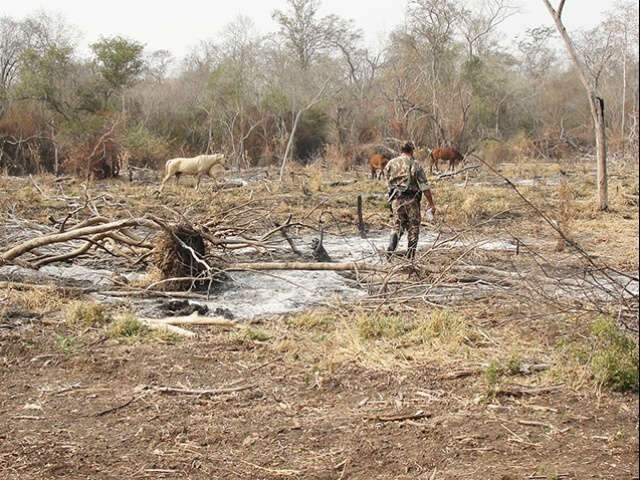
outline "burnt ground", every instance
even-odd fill
[[[2,334],[0,381],[0,479],[121,479],[125,478],[260,479],[298,478],[311,479],[588,479],[632,479],[638,477],[638,397],[561,387],[552,392],[521,396],[500,393],[489,397],[481,375],[450,379],[452,371],[429,363],[395,371],[366,368],[350,361],[324,370],[278,351],[271,341],[260,342],[222,333],[172,345],[146,344],[121,344],[101,337],[99,331],[85,334],[71,347],[60,349],[60,326],[36,324]],[[159,387],[193,389],[248,388],[237,392],[209,395],[160,392]],[[508,385],[522,383],[522,379],[512,378]]]
[[[265,318],[245,333],[200,329],[197,339],[154,338],[108,339],[104,326],[71,326],[64,315],[69,299],[57,288],[0,284],[0,479],[363,479],[489,480],[638,479],[638,395],[616,393],[597,382],[576,345],[591,345],[589,325],[598,315],[574,315],[548,311],[516,295],[454,304],[438,317],[430,304],[385,302],[392,316],[379,316],[377,307],[334,305],[329,315],[305,313]],[[621,176],[612,199],[612,213],[601,214],[592,209],[593,181],[582,173],[569,172],[569,188],[560,188],[554,179],[560,166],[535,165],[519,174],[543,178],[540,186],[522,188],[537,204],[553,209],[568,203],[560,218],[572,236],[597,257],[624,272],[638,272],[638,209],[622,194],[637,186],[637,174]],[[558,240],[503,187],[479,177],[477,185],[437,184],[436,196],[447,232],[477,224],[483,238],[535,238],[539,254],[571,273],[574,257],[558,248]],[[379,183],[361,180],[334,187],[327,184],[328,175],[311,169],[305,184],[282,186],[266,183],[251,187],[274,217],[283,222],[289,213],[316,225],[326,206],[344,229],[355,225],[354,197],[361,192],[371,192],[365,199],[366,219],[373,231],[383,231],[388,218]],[[34,236],[35,228],[82,205],[82,186],[77,182],[62,187],[51,177],[37,178],[41,193],[26,179],[0,179],[0,223],[13,229],[0,230],[2,248]],[[156,184],[104,182],[94,187],[104,198],[99,211],[115,219],[129,212],[167,213],[153,194]],[[161,202],[181,211],[217,216],[219,204],[240,205],[249,194],[240,189],[216,195],[214,203],[183,187],[171,188]],[[478,252],[476,260],[507,269],[504,252],[494,252],[490,258]],[[521,362],[545,365],[541,372],[519,372]],[[422,325],[406,334],[407,323]],[[183,391],[216,390],[207,395]]]

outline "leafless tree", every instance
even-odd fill
[[[330,15],[322,17],[319,14],[320,0],[286,0],[289,7],[287,11],[277,10],[273,12],[273,18],[280,26],[280,35],[295,54],[297,58],[300,68],[307,71],[320,54],[340,51],[353,68],[353,61],[352,56],[355,49],[355,45],[361,37],[361,33],[355,28],[352,21],[343,19],[336,15]]]
[[[460,28],[466,44],[469,59],[473,58],[477,50],[491,35],[502,24],[518,12],[518,9],[506,0],[482,0],[479,8],[473,9],[466,8],[462,9],[460,15],[461,23]]]
[[[280,181],[282,181],[285,174],[288,158],[291,152],[298,127],[303,114],[312,108],[323,99],[324,96],[329,85],[329,80],[326,80],[322,86],[307,105],[296,112],[286,148],[281,164],[279,176]]]
[[[609,206],[608,195],[607,156],[607,146],[605,116],[605,101],[598,89],[597,78],[590,74],[589,68],[579,54],[563,22],[562,17],[567,0],[561,0],[557,8],[553,7],[549,0],[542,0],[551,15],[562,38],[568,53],[578,72],[581,81],[587,94],[595,131],[597,163],[598,189],[598,206],[600,210],[607,211]]]

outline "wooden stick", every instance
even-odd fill
[[[384,416],[379,416],[381,415],[367,417],[367,419],[376,421],[381,422],[400,422],[410,420],[417,420],[425,418],[428,418],[432,416],[430,413],[419,411],[414,414],[406,415]]]
[[[563,388],[563,385],[556,386],[537,388],[530,388],[517,386],[501,388],[496,393],[497,395],[510,396],[525,396],[530,395],[532,396],[550,393],[553,393],[559,391]]]
[[[195,396],[213,396],[234,393],[245,391],[256,388],[256,385],[246,385],[238,387],[217,389],[212,389],[196,390],[172,387],[157,387],[152,389],[160,393],[169,394],[197,395]]]
[[[358,195],[357,200],[357,206],[358,226],[359,232],[362,239],[367,239],[366,231],[366,227],[364,222],[363,213],[363,199],[362,195]]]
[[[168,317],[160,319],[153,319],[152,321],[159,324],[173,325],[212,326],[235,329],[236,328],[246,328],[246,326],[220,317],[200,317],[196,311],[195,313],[189,316]]]
[[[455,172],[441,174],[436,177],[436,181],[440,181],[441,180],[459,175],[463,173],[479,169],[481,167],[478,165],[474,166],[471,166]]]

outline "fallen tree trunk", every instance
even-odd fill
[[[355,262],[347,263],[315,263],[293,262],[275,263],[240,263],[232,264],[225,268],[227,272],[250,271],[343,271],[381,272],[387,272],[387,270],[381,266]]]
[[[155,223],[146,219],[128,219],[99,225],[81,228],[60,233],[47,235],[30,240],[20,244],[1,254],[0,255],[0,265],[11,262],[22,255],[40,247],[53,244],[66,242],[79,239],[83,237],[95,235],[119,230],[125,228],[139,226],[145,226],[153,228],[158,228]]]
[[[142,318],[138,320],[145,326],[150,329],[172,333],[172,334],[188,338],[193,338],[197,336],[194,332],[169,324],[165,323],[152,319],[144,319]]]
[[[167,318],[155,319],[150,321],[160,324],[180,326],[211,326],[215,327],[236,329],[237,328],[247,328],[243,325],[223,318],[215,317],[206,317],[200,316],[197,312],[189,316],[165,317]]]

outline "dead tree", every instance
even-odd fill
[[[311,109],[322,100],[322,99],[329,82],[328,79],[308,105],[298,111],[296,114],[290,134],[280,168],[279,179],[282,183],[284,176],[288,158],[292,150],[293,145],[298,126],[302,116],[305,112]]]
[[[608,189],[607,166],[607,149],[605,115],[605,103],[598,91],[597,83],[590,77],[586,66],[580,57],[570,36],[562,20],[562,16],[566,0],[561,0],[557,10],[552,5],[549,0],[542,0],[549,11],[563,40],[570,57],[578,72],[580,80],[586,91],[589,103],[595,131],[597,163],[598,193],[598,204],[601,211],[608,211]]]

